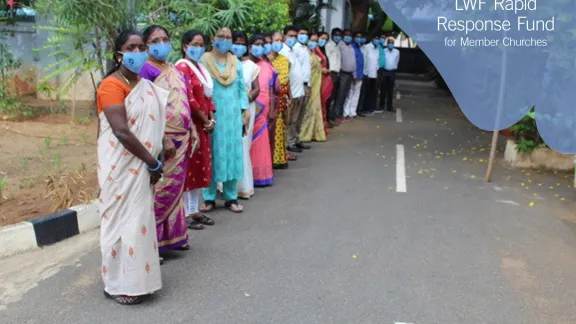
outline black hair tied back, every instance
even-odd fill
[[[127,42],[130,37],[134,35],[140,36],[142,35],[138,32],[133,30],[128,30],[130,31],[125,31],[120,33],[116,38],[115,40],[113,58],[113,66],[110,71],[109,71],[105,77],[107,77],[111,75],[117,71],[120,67],[121,66],[121,62],[116,59],[123,45]]]

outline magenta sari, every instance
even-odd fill
[[[268,124],[268,118],[271,108],[270,106],[271,96],[273,96],[273,90],[277,76],[277,73],[269,61],[262,59],[257,64],[260,68],[259,80],[260,92],[259,96],[256,98],[257,112],[255,117],[254,128],[250,153],[253,171],[254,186],[259,187],[272,185],[274,181],[273,174],[273,167]]]
[[[190,108],[187,96],[187,90],[185,78],[173,65],[165,72],[161,72],[153,66],[147,63],[140,72],[140,76],[153,82],[157,85],[169,91],[168,103],[166,109],[166,124],[165,137],[172,141],[176,148],[176,155],[164,162],[164,170],[163,181],[155,185],[155,199],[154,208],[156,220],[156,229],[158,240],[158,246],[160,251],[180,248],[188,244],[188,232],[186,216],[182,197],[183,195],[186,176],[187,160],[191,131],[193,127]]]

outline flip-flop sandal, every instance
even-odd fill
[[[188,228],[194,230],[203,230],[204,228],[204,226],[200,223],[194,220],[190,221],[188,221]]]
[[[212,226],[215,224],[215,221],[212,219],[204,215],[200,215],[194,218],[194,221],[203,225]]]
[[[121,295],[115,296],[111,295],[105,291],[104,290],[104,294],[106,298],[111,299],[122,305],[134,305],[142,303],[144,301],[144,297],[142,296],[125,296]]]
[[[208,201],[204,201],[204,205],[209,208],[204,209],[200,209],[200,212],[204,213],[208,213],[212,211],[216,208],[216,202],[214,201],[206,200]]]
[[[241,206],[240,205],[237,200],[230,200],[225,203],[225,207],[232,212],[235,213],[239,214],[243,212],[243,208],[242,210],[235,210],[231,207],[235,205],[237,206]]]

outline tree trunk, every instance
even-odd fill
[[[373,38],[373,37],[381,32],[382,28],[386,21],[388,16],[385,14],[379,16],[377,20],[373,23],[369,25],[369,27],[366,38],[371,39]]]
[[[366,29],[368,19],[368,15],[370,7],[370,0],[350,0],[351,9],[352,9],[353,18],[352,29],[355,31],[360,31],[364,32]]]

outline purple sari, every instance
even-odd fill
[[[163,181],[155,185],[155,202],[154,206],[155,212],[159,251],[181,248],[188,244],[188,233],[186,216],[182,197],[184,190],[189,144],[192,127],[191,113],[187,97],[186,81],[183,76],[172,64],[167,71],[162,72],[147,62],[140,72],[140,76],[153,82],[157,85],[169,91],[168,103],[166,109],[166,124],[165,137],[173,142],[176,148],[176,154],[170,159],[164,162],[164,170]]]

